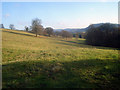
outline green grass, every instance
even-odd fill
[[[27,32],[7,30],[5,28],[2,33],[2,64],[3,73],[2,71],[3,77],[3,88],[16,88],[14,87],[21,88],[19,87],[26,88],[44,88],[48,87],[53,88],[59,88],[63,87],[68,88],[91,88],[108,87],[112,88],[119,87],[120,77],[120,62],[118,59],[118,50],[114,48],[102,47],[98,47],[87,45],[85,45],[85,39],[78,39],[80,40],[73,39],[69,39],[67,40],[58,38],[48,37],[43,36],[35,37],[34,34],[27,33]]]

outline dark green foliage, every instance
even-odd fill
[[[120,28],[116,27],[112,24],[107,23],[105,24],[104,24],[98,27],[97,28],[91,25],[91,27],[86,33],[86,43],[90,45],[101,46],[115,47],[118,48],[120,47],[120,40],[119,42],[120,34]]]

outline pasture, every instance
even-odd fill
[[[85,43],[85,39],[80,39],[80,38],[77,40],[73,38],[74,39],[65,39],[52,37],[42,36],[35,37],[35,35],[33,34],[22,31],[19,31],[3,29],[2,32],[2,73],[3,81],[2,79],[3,88],[97,88],[102,87],[117,88],[119,87],[120,77],[120,62],[118,58],[119,58],[118,49],[112,48],[86,45]]]

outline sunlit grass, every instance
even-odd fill
[[[95,87],[119,87],[118,83],[120,78],[119,76],[120,74],[119,70],[120,66],[118,58],[118,50],[114,48],[100,47],[96,46],[98,47],[87,45],[85,45],[85,39],[81,39],[79,38],[78,40],[74,39],[65,39],[57,38],[42,36],[35,37],[35,35],[30,33],[25,32],[21,31],[9,30],[4,29],[2,33],[2,43],[3,73],[3,87],[80,87],[84,88]]]

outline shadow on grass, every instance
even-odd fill
[[[56,42],[56,44],[60,44],[67,45],[80,47],[85,48],[91,48],[104,49],[111,49],[114,50],[112,49],[117,50],[115,49],[119,50],[120,50],[120,49],[116,48],[106,47],[97,46],[87,45],[84,40],[71,41],[65,40],[61,40],[57,39],[60,41],[64,41],[62,42]],[[20,33],[9,31],[2,31],[5,32],[9,32],[10,33],[22,35],[35,37],[35,36],[27,34]],[[29,33],[30,33],[30,32],[29,31]],[[40,38],[41,38],[41,37],[40,36]],[[65,43],[64,44],[64,42],[65,42]]]
[[[62,41],[71,43],[80,44],[85,44],[84,40],[81,40],[73,41],[61,40]]]
[[[59,41],[63,41],[61,42],[54,42],[57,44],[67,45],[72,46],[85,48],[93,48],[93,46],[87,45],[85,44],[83,40],[72,41],[71,39],[71,41],[65,40],[57,40]]]
[[[7,32],[15,34],[23,35],[28,36],[34,36],[32,35],[20,33],[9,31],[4,31],[2,32]]]
[[[3,78],[3,88],[26,88],[30,87],[31,88],[61,88],[89,88],[104,87],[117,88],[119,87],[120,77],[120,67],[119,63],[120,63],[118,60],[108,60],[104,61],[100,60],[81,60],[79,61],[65,61],[67,62],[61,61],[25,61],[12,63],[3,65],[3,74],[2,72]]]
[[[73,41],[63,40],[59,40],[64,42],[57,42],[57,44],[61,44],[66,45],[75,46],[85,48],[92,48],[103,49],[107,49],[110,50],[108,49],[115,50],[120,50],[120,49],[116,48],[108,47],[98,46],[94,46],[86,44],[85,40],[79,40]]]

